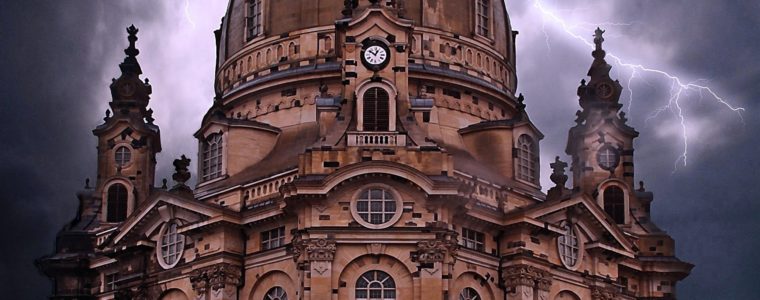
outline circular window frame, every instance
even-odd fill
[[[121,143],[114,146],[113,155],[112,154],[113,163],[115,164],[116,168],[126,169],[132,166],[134,162],[134,157],[135,149],[133,149],[129,143]],[[124,164],[119,164],[116,158],[117,152],[117,151],[122,148],[126,148],[129,152],[130,158],[130,160]]]
[[[597,150],[596,154],[596,158],[598,166],[604,170],[609,171],[613,171],[617,169],[621,162],[621,154],[619,150],[611,145],[605,144]],[[615,156],[614,163],[608,166],[603,164],[601,160],[602,154],[605,150],[610,150]]]
[[[561,228],[567,227],[573,231],[574,235],[577,240],[578,248],[578,254],[574,265],[570,265],[566,260],[561,251],[562,246],[559,239],[567,235],[562,235],[557,238],[557,253],[563,265],[569,270],[574,271],[578,269],[581,264],[583,258],[584,248],[584,244],[582,243],[577,224],[574,224],[567,221],[563,221],[560,225]]]
[[[167,221],[163,224],[161,229],[159,232],[156,250],[156,254],[157,260],[159,264],[162,268],[167,270],[172,268],[176,266],[182,258],[184,254],[185,247],[184,246],[186,241],[185,236],[178,232],[177,231],[176,235],[182,238],[182,246],[178,254],[178,258],[174,262],[170,264],[165,261],[162,253],[163,243],[163,239],[164,235],[171,224],[176,224],[178,228],[181,224],[177,219]]]
[[[380,183],[374,183],[372,184],[366,185],[354,192],[350,204],[350,209],[353,219],[366,228],[371,229],[384,229],[392,226],[396,224],[402,216],[403,208],[403,203],[401,194],[389,185]],[[385,190],[391,194],[396,202],[396,210],[392,218],[387,222],[379,224],[373,224],[361,218],[357,209],[357,203],[361,194],[365,191],[373,188],[377,188]]]

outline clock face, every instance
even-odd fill
[[[368,63],[372,65],[380,65],[384,63],[388,58],[388,54],[385,48],[377,45],[374,45],[367,48],[364,52],[363,59]]]

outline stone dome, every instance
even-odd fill
[[[225,77],[243,77],[258,67],[268,67],[266,53],[262,54],[261,62],[257,64],[253,56],[249,67],[247,61],[241,62],[238,58],[247,56],[261,46],[274,44],[281,40],[316,32],[322,35],[307,42],[317,43],[323,38],[330,35],[341,22],[360,16],[373,5],[382,7],[395,17],[410,21],[413,26],[409,33],[412,37],[411,51],[421,58],[440,61],[442,56],[460,57],[459,62],[446,62],[469,66],[476,71],[500,72],[499,76],[505,77],[504,87],[512,92],[516,89],[514,35],[504,1],[486,1],[486,7],[478,7],[481,2],[473,0],[390,0],[369,1],[365,0],[344,1],[338,0],[294,0],[285,2],[262,0],[230,0],[221,28],[217,33],[218,47],[218,89],[225,90]],[[274,48],[268,60],[280,62],[291,50],[285,45],[278,49]],[[323,53],[312,53],[306,56],[302,53],[297,59],[317,59]],[[330,40],[333,48],[338,48],[340,41]],[[478,26],[483,19],[488,25]],[[228,84],[233,84],[236,78],[232,78]],[[336,53],[338,60],[342,53]],[[248,26],[255,22],[258,26]],[[439,39],[438,34],[445,38]]]

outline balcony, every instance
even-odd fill
[[[348,146],[357,147],[402,147],[406,146],[407,140],[406,135],[395,132],[349,132],[347,135],[347,142]]]

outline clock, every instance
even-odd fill
[[[607,82],[604,82],[596,86],[596,94],[601,98],[606,100],[612,97],[614,92],[613,85]]]
[[[387,66],[390,60],[390,52],[389,47],[382,42],[375,40],[371,40],[366,42],[361,52],[361,59],[364,66],[371,70],[375,71],[379,71]]]

